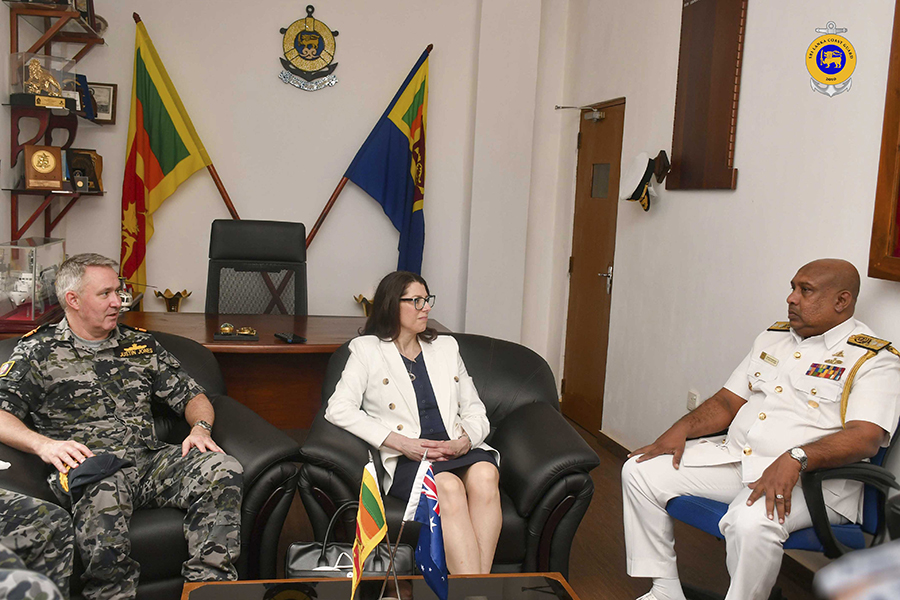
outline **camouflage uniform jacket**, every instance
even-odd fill
[[[73,439],[92,449],[123,454],[129,449],[159,449],[166,446],[156,435],[151,409],[151,402],[162,402],[181,416],[189,400],[204,391],[181,367],[176,358],[163,349],[149,333],[120,325],[96,348],[91,348],[75,337],[64,318],[58,325],[46,325],[27,335],[19,342],[9,360],[0,367],[0,408],[23,420],[30,413],[38,433],[57,440]]]

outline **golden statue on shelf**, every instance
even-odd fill
[[[49,71],[45,70],[37,59],[32,59],[28,65],[28,70],[29,76],[24,85],[26,93],[32,94],[47,95],[57,97],[61,96],[61,88],[59,84]]]

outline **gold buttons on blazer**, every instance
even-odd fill
[[[767,417],[766,413],[762,412],[760,412],[758,416],[759,420],[765,420]]]
[[[390,403],[388,407],[389,407],[390,410],[395,410],[395,405],[394,403]]]
[[[752,390],[752,383],[748,382],[748,389]]]
[[[757,377],[758,377],[762,374],[759,372],[755,372],[754,376]]]
[[[403,430],[403,426],[402,424],[398,424],[396,428],[398,431],[402,431]]]
[[[775,388],[775,392],[777,393],[781,393],[783,390],[784,389],[780,386],[776,386]]]
[[[384,378],[383,380],[383,384],[386,385],[390,384],[389,383],[389,379],[388,378]]]
[[[743,450],[743,454],[747,456],[750,456],[752,453],[752,449],[749,447],[745,447]]]
[[[801,354],[798,350],[797,352],[795,352],[793,356],[794,356],[795,359],[799,359],[801,358]]]
[[[812,388],[810,392],[812,395],[816,395],[817,394],[817,390],[816,388]]]
[[[454,376],[454,380],[455,382],[459,382],[459,378],[458,376]]]
[[[809,406],[814,409],[819,407],[819,403],[813,400],[808,401],[808,403]]]

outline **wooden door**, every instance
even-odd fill
[[[563,378],[562,409],[565,415],[595,435],[600,431],[606,370],[611,296],[615,287],[614,250],[625,106],[625,98],[620,98],[582,110],[580,124],[572,250],[570,261],[570,280]]]

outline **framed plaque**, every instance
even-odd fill
[[[62,189],[62,165],[60,148],[51,146],[24,145],[25,159],[25,189],[57,190]]]
[[[93,150],[79,149],[75,149],[69,148],[66,153],[67,164],[70,176],[73,182],[73,186],[77,186],[79,180],[83,182],[81,187],[76,188],[80,191],[97,192],[102,192],[102,182],[97,171],[98,161],[102,160]],[[102,161],[99,165],[102,171]],[[86,182],[86,190],[83,183]]]

